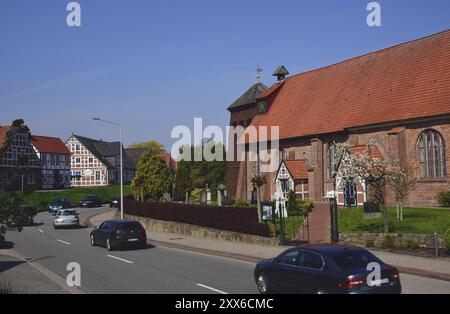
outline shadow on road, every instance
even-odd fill
[[[26,263],[23,261],[18,260],[12,261],[1,261],[0,259],[0,273],[1,273],[8,270],[13,268],[17,266]]]
[[[125,247],[117,248],[114,250],[119,251],[141,251],[148,250],[156,248],[156,246],[146,243],[148,244],[144,247],[135,247],[129,246],[131,247]]]

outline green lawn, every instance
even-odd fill
[[[81,199],[88,195],[95,195],[100,197],[107,201],[112,197],[120,195],[120,186],[106,186],[108,187],[103,187],[73,188],[69,190],[60,191],[56,191],[34,192],[30,194],[25,196],[25,204],[33,206],[39,206],[42,202],[51,203],[54,199],[59,198],[65,198],[69,200],[72,205],[77,205]],[[124,185],[124,194],[126,195],[131,193],[131,189],[129,185]]]
[[[303,221],[303,217],[293,216],[289,216],[291,217],[286,217],[284,220],[285,237],[290,240],[296,238],[298,234],[299,230],[300,227]],[[272,222],[267,222],[268,225],[271,232],[272,232],[273,224]],[[280,225],[278,222],[276,226],[277,234],[280,230]],[[276,236],[274,235],[272,234],[272,236]]]
[[[404,208],[404,221],[396,220],[396,208],[389,208],[390,233],[415,234],[432,234],[436,232],[443,235],[447,229],[450,228],[450,209],[440,208]],[[362,208],[339,208],[339,231],[346,233],[383,233],[383,218],[363,219],[363,213]]]

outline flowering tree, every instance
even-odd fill
[[[363,181],[366,186],[373,189],[373,198],[380,206],[382,210],[384,219],[384,232],[389,234],[389,219],[385,201],[385,189],[388,184],[391,183],[401,170],[397,165],[378,157],[374,156],[373,151],[374,147],[374,143],[369,143],[363,152],[359,153],[350,154],[347,148],[347,153],[344,154],[343,159],[339,167],[339,172],[342,177],[353,178],[358,178]]]

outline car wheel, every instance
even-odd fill
[[[107,238],[106,245],[106,247],[108,251],[112,251],[113,249],[111,245],[110,240],[111,239]]]
[[[271,293],[270,284],[268,279],[266,275],[261,273],[257,276],[256,282],[257,280],[257,287],[260,293],[263,294],[267,294]]]
[[[95,240],[93,235],[91,235],[90,238],[91,246],[96,246]]]
[[[320,287],[316,289],[315,294],[328,294],[327,290],[322,287]]]

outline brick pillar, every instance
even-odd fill
[[[319,138],[315,138],[311,140],[311,167],[313,168],[314,176],[313,174],[314,180],[313,184],[310,183],[310,188],[312,184],[314,193],[312,194],[313,200],[318,201],[322,201],[324,196],[323,175],[323,151],[324,153],[323,142]]]

